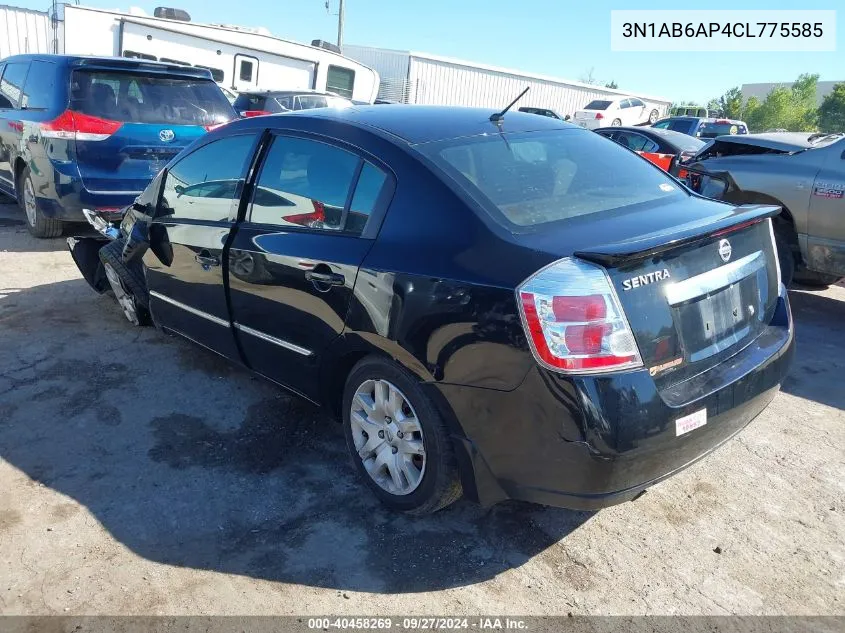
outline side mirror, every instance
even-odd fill
[[[571,120],[571,116],[568,114],[564,116],[564,121],[568,121]]]
[[[185,187],[182,185],[178,185],[177,183],[174,188],[177,194],[177,197],[180,197],[185,191]]]

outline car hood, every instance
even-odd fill
[[[758,147],[783,152],[794,152],[803,150],[813,146],[809,140],[813,133],[785,132],[781,133],[769,133],[738,135],[722,135],[715,138],[715,142]]]

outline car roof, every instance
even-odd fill
[[[104,68],[126,68],[159,72],[166,72],[170,74],[181,74],[193,77],[211,79],[210,71],[205,68],[195,67],[178,64],[123,57],[106,56],[45,54],[27,54],[11,56],[0,60],[0,62],[7,63],[38,61],[44,61],[58,63],[69,66]]]
[[[285,96],[308,95],[318,95],[345,98],[335,93],[308,89],[294,90],[269,90],[252,90],[240,91],[239,94],[261,96]]]
[[[451,138],[475,136],[484,134],[513,133],[552,129],[581,129],[576,126],[553,118],[512,110],[505,114],[500,125],[490,121],[490,116],[497,111],[492,109],[451,106],[432,106],[397,104],[385,104],[369,106],[356,106],[342,109],[324,108],[287,113],[280,116],[301,116],[331,119],[378,129],[411,144],[424,143]]]

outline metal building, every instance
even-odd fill
[[[476,106],[481,107],[503,107],[528,85],[531,89],[518,105],[553,109],[561,115],[572,114],[593,99],[611,99],[623,96],[636,96],[665,114],[671,102],[668,98],[646,95],[636,92],[615,90],[584,83],[417,52],[386,49],[362,46],[344,45],[344,54],[376,70],[382,78],[378,98],[415,104]]]
[[[59,43],[61,39],[61,26],[58,20],[54,23],[49,14],[45,12],[0,5],[0,60],[11,55],[34,53],[52,53],[61,50]]]

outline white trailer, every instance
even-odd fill
[[[251,29],[227,25],[204,24],[148,16],[137,10],[128,13],[63,4],[63,17],[50,21],[46,14],[10,8],[7,20],[15,47],[0,57],[26,52],[53,52],[78,55],[121,56],[154,61],[174,62],[209,69],[218,85],[236,91],[261,89],[312,90],[332,92],[354,100],[372,102],[378,93],[379,75],[371,68],[326,48],[303,44],[274,37],[265,29]],[[44,27],[49,24],[50,32],[44,34]]]
[[[563,116],[570,115],[594,99],[615,99],[625,96],[639,97],[651,108],[656,108],[661,115],[665,114],[671,102],[669,98],[647,95],[637,92],[611,89],[596,85],[423,53],[344,44],[344,54],[375,69],[380,75],[380,90],[377,98],[407,103],[437,105],[455,105],[494,108],[503,108],[526,87],[530,87],[529,91],[515,107],[528,106],[551,109]]]

